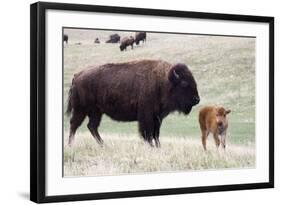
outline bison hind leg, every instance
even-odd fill
[[[96,111],[94,112],[90,112],[88,116],[89,118],[89,122],[87,126],[90,131],[92,135],[96,140],[99,143],[97,144],[103,145],[103,141],[98,132],[98,127],[100,124],[101,119],[102,115],[100,112]]]

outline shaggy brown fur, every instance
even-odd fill
[[[227,115],[232,111],[226,109],[222,107],[211,106],[207,106],[202,108],[199,112],[199,122],[201,130],[202,135],[201,140],[202,138],[202,144],[205,151],[206,149],[206,140],[209,133],[212,133],[217,147],[218,148],[221,142],[222,145],[224,149],[226,145],[226,134],[228,126],[228,122]],[[219,139],[219,135],[221,136],[221,140]]]
[[[135,37],[136,46],[137,45],[139,45],[139,42],[142,41],[143,41],[143,44],[146,40],[146,32],[136,32]]]
[[[197,86],[192,74],[185,64],[178,64],[172,65],[164,61],[152,60],[141,60],[124,63],[108,64],[98,66],[93,66],[74,75],[71,88],[69,92],[69,101],[67,111],[69,114],[72,110],[72,116],[70,122],[70,129],[69,144],[71,145],[74,138],[75,131],[81,124],[87,115],[89,119],[88,127],[92,134],[101,145],[102,141],[97,130],[100,123],[102,115],[105,114],[118,121],[138,121],[140,134],[153,147],[152,141],[154,138],[156,147],[160,147],[159,137],[159,133],[162,120],[171,112],[178,111],[188,114],[194,105],[198,104],[200,100],[198,95]]]
[[[106,41],[106,43],[119,43],[120,41],[120,36],[117,34],[113,34],[109,36],[109,40]]]
[[[131,46],[132,50],[133,49],[134,39],[131,35],[130,38],[126,37],[125,37],[121,40],[120,49],[121,51],[126,50],[127,46]]]

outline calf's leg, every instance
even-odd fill
[[[219,148],[220,142],[220,140],[217,132],[213,134],[213,135],[215,142],[217,148]]]
[[[202,134],[201,139],[204,150],[206,151],[206,142],[208,134],[206,130],[204,129],[202,129],[201,132]]]
[[[221,136],[221,143],[224,149],[225,149],[226,145],[226,133],[223,133]]]

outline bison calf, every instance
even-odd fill
[[[211,106],[207,106],[202,108],[199,112],[199,122],[202,135],[202,144],[205,151],[206,149],[206,139],[210,132],[212,133],[214,138],[217,149],[219,146],[221,142],[222,145],[224,149],[226,145],[226,134],[228,126],[227,114],[228,114],[232,111],[224,109],[226,108],[220,107]],[[219,137],[220,135],[221,139]]]

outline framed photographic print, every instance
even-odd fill
[[[70,201],[206,192],[267,188],[274,188],[274,17],[267,17],[149,9],[38,2],[31,5],[31,138],[30,199],[37,203],[47,202]]]

